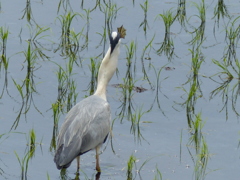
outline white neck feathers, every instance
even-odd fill
[[[113,54],[110,54],[111,50],[111,48],[109,48],[104,58],[103,59],[99,69],[98,76],[98,83],[96,93],[95,91],[94,95],[98,95],[100,97],[105,100],[107,100],[106,97],[106,90],[108,83],[111,79],[116,70],[118,61],[119,52],[120,50],[119,51],[120,40],[119,42],[114,49],[112,53]]]

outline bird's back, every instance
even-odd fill
[[[57,151],[55,155],[54,160],[58,168],[59,169],[63,168],[67,168],[76,157],[90,150],[103,143],[104,140],[110,131],[111,119],[110,107],[108,103],[104,100],[96,95],[92,95],[75,105],[69,112],[61,128],[60,132],[58,136],[57,147]]]

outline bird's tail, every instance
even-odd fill
[[[64,145],[62,144],[57,150],[57,151],[54,157],[54,162],[55,162],[57,167],[59,170],[63,168],[68,168],[71,164],[71,162],[70,162],[67,164],[61,165],[61,161],[62,161],[61,155],[63,148]]]

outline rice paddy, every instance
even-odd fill
[[[48,1],[16,0],[14,1],[0,1],[0,143],[0,179],[23,180],[62,179],[60,180],[78,179],[151,180],[185,179],[206,180],[215,179],[222,180],[239,178],[240,153],[239,149],[240,139],[239,117],[240,73],[239,51],[240,27],[239,2],[235,0],[191,1],[184,0],[172,1],[151,1],[147,0],[135,1],[95,0],[83,1],[70,0]],[[96,88],[98,71],[101,61],[109,46],[108,34],[122,25],[127,29],[127,34],[122,43],[117,72],[110,82],[107,98],[112,110],[112,130],[111,135],[102,148],[100,159],[101,173],[95,172],[95,155],[94,151],[81,156],[81,169],[76,173],[77,165],[75,160],[67,170],[58,171],[53,161],[59,129],[67,113],[77,102],[93,94]]]

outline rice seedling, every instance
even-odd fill
[[[205,178],[207,174],[206,170],[208,162],[210,156],[205,138],[202,132],[205,122],[202,121],[201,114],[199,114],[201,113],[197,114],[194,121],[192,121],[192,125],[190,129],[189,130],[189,134],[190,132],[191,136],[187,145],[188,146],[188,150],[191,156],[194,163],[194,176],[196,180],[198,180],[205,179]],[[190,148],[193,148],[195,152],[196,155],[194,155],[191,152]]]
[[[50,152],[51,152],[56,149],[56,141],[58,133],[58,124],[60,116],[60,114],[62,107],[58,107],[61,106],[61,105],[57,100],[57,102],[52,104],[53,118],[54,119],[53,130],[52,138],[50,146]]]
[[[26,153],[22,159],[20,158],[16,151],[14,151],[15,154],[17,158],[21,168],[21,180],[27,180],[27,175],[29,163],[29,160],[34,156],[36,148],[36,137],[34,129],[31,129],[29,133],[28,140],[27,139],[29,148]]]
[[[66,106],[66,112],[68,112],[75,103],[76,105],[76,99],[78,95],[78,93],[76,93],[76,83],[72,78],[72,71],[74,60],[71,58],[70,58],[67,65],[66,66],[66,70],[65,70],[60,66],[58,64],[59,68],[59,69],[57,73],[58,81],[58,94],[57,101],[60,105],[61,106],[57,106],[61,108],[61,112],[65,112],[64,109]]]
[[[204,58],[199,48],[195,49],[189,50],[191,52],[192,56],[191,61],[192,61],[191,68],[192,73],[191,73],[189,78],[185,85],[189,83],[190,88],[188,92],[184,87],[180,87],[187,95],[188,96],[186,101],[183,103],[181,103],[181,106],[185,106],[186,104],[186,112],[189,128],[192,128],[192,122],[195,115],[195,106],[198,99],[202,97],[202,92],[200,87],[199,76],[198,78],[199,72],[199,70],[203,61],[204,61]]]
[[[239,21],[240,15],[231,22],[229,22],[228,27],[226,29],[226,36],[225,40],[227,44],[226,49],[225,48],[226,54],[225,52],[223,58],[226,58],[228,63],[229,64],[230,64],[235,71],[236,72],[238,73],[236,69],[235,68],[235,64],[234,66],[233,61],[236,61],[238,59],[237,56],[237,51],[236,51],[240,37],[240,28],[238,24],[238,19]]]
[[[38,57],[36,52],[37,50],[32,48],[32,46],[30,42],[26,42],[28,43],[28,46],[27,50],[20,52],[20,53],[24,54],[25,59],[24,63],[26,63],[26,75],[24,80],[23,80],[21,85],[16,82],[16,80],[12,79],[14,83],[14,84],[18,91],[21,97],[21,106],[16,119],[13,124],[11,128],[12,130],[13,126],[15,130],[16,129],[18,125],[20,118],[22,114],[25,114],[25,118],[27,113],[33,104],[34,108],[41,114],[42,114],[38,108],[36,106],[34,102],[33,95],[35,93],[37,93],[36,85],[34,79],[34,70],[35,72],[38,68],[36,66]]]
[[[171,26],[175,20],[176,18],[177,17],[173,15],[173,13],[172,9],[171,9],[161,14],[157,15],[160,16],[162,19],[164,23],[165,27],[165,34],[163,42],[161,43],[161,47],[157,50],[157,54],[161,56],[163,52],[167,57],[169,61],[170,61],[174,53],[174,45],[173,41],[171,37],[171,33],[170,30]]]
[[[128,48],[128,46],[126,46],[127,50],[126,54],[127,64],[127,68],[125,78],[123,78],[123,85],[121,85],[123,97],[122,101],[122,105],[120,106],[121,110],[119,114],[118,115],[120,118],[122,123],[123,118],[127,116],[130,121],[132,118],[132,107],[133,109],[132,101],[134,85],[136,81],[134,81],[133,76],[134,67],[133,66],[132,60],[136,51],[136,45],[133,40]]]
[[[226,59],[225,60],[224,58],[222,63],[216,60],[212,60],[214,64],[218,66],[221,70],[221,72],[215,74],[210,77],[210,79],[219,84],[216,89],[213,90],[210,94],[210,100],[212,100],[215,96],[219,95],[223,96],[222,97],[223,106],[220,111],[221,113],[225,108],[226,120],[228,120],[228,104],[230,103],[232,104],[232,108],[236,115],[239,116],[240,116],[240,115],[237,109],[237,102],[239,93],[239,83],[240,75],[239,77],[240,69],[240,65],[238,60],[235,61],[235,69],[238,73],[237,72],[237,77],[234,77],[234,71],[228,63]],[[221,81],[213,79],[216,75],[220,80]],[[238,80],[237,81],[234,85],[234,80]]]
[[[133,180],[134,179],[132,171],[133,171],[134,166],[136,166],[136,160],[137,160],[135,156],[133,155],[131,155],[127,163],[127,171],[126,176],[127,174],[127,180]]]
[[[199,18],[200,22],[200,24],[197,28],[192,26],[192,28],[195,29],[191,32],[189,33],[193,34],[193,36],[192,40],[188,42],[188,43],[192,45],[196,45],[199,46],[204,40],[206,20],[206,13],[205,0],[201,0],[200,4],[198,4],[194,2],[192,2],[193,4],[197,9],[199,14],[198,15],[194,15],[194,16]]]
[[[60,49],[63,56],[65,55],[69,55],[76,54],[78,51],[80,46],[79,45],[79,40],[82,36],[82,33],[84,29],[84,26],[81,31],[82,32],[76,33],[75,33],[74,29],[71,29],[71,25],[74,19],[75,19],[78,17],[83,18],[83,15],[78,13],[75,13],[69,12],[65,15],[61,15],[57,17],[58,20],[61,24],[61,28],[62,28],[61,32],[61,36],[60,38],[61,40],[59,46],[57,50]]]
[[[36,55],[44,60],[49,60],[49,58],[44,52],[43,54],[43,50],[51,51],[49,50],[48,50],[42,45],[41,44],[39,41],[43,39],[45,40],[48,35],[46,33],[51,29],[46,27],[41,27],[37,25],[35,29],[33,31],[31,26],[27,26],[29,27],[30,35],[30,37],[28,41],[29,41],[34,48],[36,52]]]
[[[147,20],[147,14],[149,6],[148,5],[148,0],[146,0],[143,5],[141,3],[140,5],[142,9],[144,12],[144,19],[142,23],[141,21],[141,25],[140,23],[139,28],[142,27],[143,27],[143,29],[145,37],[146,37],[147,28],[149,28]]]
[[[89,83],[88,87],[89,91],[89,95],[92,95],[96,89],[97,85],[97,81],[99,66],[100,68],[101,60],[100,62],[97,58],[97,62],[95,59],[94,61],[94,58],[90,58],[91,64],[90,63],[89,68],[91,72],[91,81]]]
[[[0,99],[2,97],[5,89],[7,90],[8,81],[7,76],[8,69],[9,63],[9,58],[7,58],[6,49],[7,41],[9,33],[9,30],[8,29],[4,27],[0,27],[0,48],[1,46],[0,53],[1,54],[0,61],[0,71],[4,70],[4,82],[2,92],[0,95]]]
[[[154,180],[162,180],[163,178],[162,179],[162,174],[158,168],[156,164],[156,172],[154,178]]]

